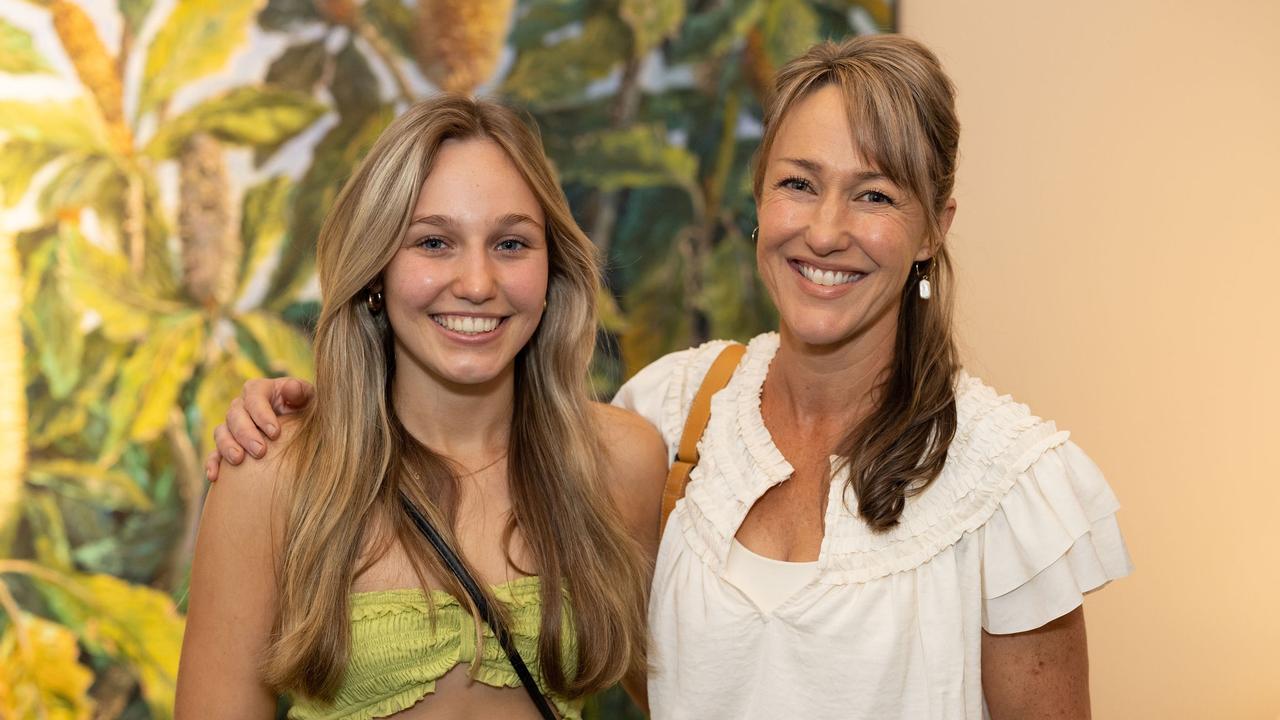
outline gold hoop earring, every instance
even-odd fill
[[[753,230],[751,234],[751,240],[753,245],[758,243],[758,234],[759,228],[757,225]]]
[[[380,313],[384,306],[384,300],[382,290],[375,290],[369,289],[366,295],[366,306],[371,314],[376,315]]]

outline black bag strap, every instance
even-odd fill
[[[475,581],[457,556],[444,539],[419,510],[405,495],[401,493],[402,504],[416,527],[432,545],[463,587],[477,608],[483,621],[491,628],[528,694],[544,720],[557,720],[554,712],[516,648],[506,627],[492,610]]]

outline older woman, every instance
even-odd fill
[[[1116,519],[1117,501],[1095,465],[1057,427],[963,372],[958,363],[951,321],[950,266],[945,239],[956,208],[952,193],[958,141],[953,87],[930,50],[904,37],[878,36],[818,45],[780,70],[755,169],[758,270],[780,314],[780,329],[752,339],[725,386],[715,394],[699,445],[700,458],[661,538],[649,609],[652,661],[648,692],[655,718],[975,718],[1088,717],[1089,711],[1083,594],[1131,571]],[[729,343],[714,342],[663,357],[631,378],[614,401],[648,418],[675,452],[709,369]],[[251,386],[218,435],[223,458],[261,437],[253,426],[274,420],[269,400],[286,392],[283,381]]]

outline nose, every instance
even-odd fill
[[[460,258],[458,271],[452,286],[453,294],[457,297],[475,304],[480,304],[495,297],[497,286],[496,276],[490,260],[482,250],[481,252],[469,252]]]
[[[817,256],[826,256],[849,248],[853,240],[853,224],[847,201],[842,194],[828,192],[821,198],[810,219],[810,223],[806,234],[806,243]]]

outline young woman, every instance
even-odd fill
[[[650,600],[651,668],[647,695],[655,718],[1084,718],[1090,715],[1082,595],[1131,571],[1116,519],[1117,501],[1097,468],[1065,433],[961,370],[953,338],[951,266],[945,240],[956,209],[953,192],[959,134],[952,85],[929,49],[902,36],[872,36],[816,46],[781,69],[767,114],[753,181],[759,217],[757,269],[779,312],[780,328],[752,339],[730,380],[713,398],[696,468],[661,538]],[[614,401],[647,417],[674,452],[708,369],[728,343],[714,342],[660,358],[627,382]],[[222,457],[237,461],[243,443],[265,440],[254,426],[273,422],[285,396],[305,404],[306,387],[279,381],[251,385],[217,434]]]
[[[411,108],[388,127],[335,201],[319,237],[318,264],[323,303],[316,331],[316,404],[281,427],[283,450],[266,461],[228,469],[208,495],[197,545],[177,691],[178,718],[273,718],[278,692],[291,694],[296,718],[531,718],[539,715],[503,651],[456,579],[406,515],[405,498],[418,508],[453,547],[509,629],[517,648],[560,718],[579,718],[583,696],[644,671],[644,594],[656,533],[656,506],[666,463],[662,441],[648,424],[630,413],[588,401],[584,383],[594,342],[597,265],[593,246],[576,225],[535,135],[509,108],[456,96],[443,96]]]

